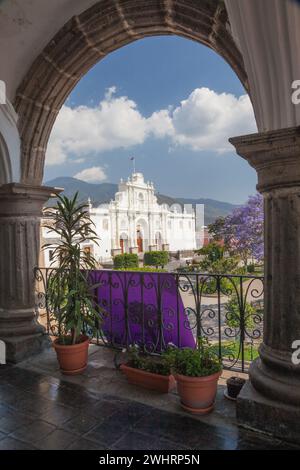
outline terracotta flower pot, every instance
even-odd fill
[[[84,371],[87,365],[88,359],[89,338],[86,336],[82,336],[82,340],[80,343],[73,345],[64,345],[58,344],[57,340],[54,341],[53,346],[56,352],[58,361],[61,369],[62,373],[66,375],[75,375],[79,374]]]
[[[167,376],[152,373],[144,371],[140,369],[134,368],[124,364],[120,366],[121,371],[126,375],[127,379],[130,384],[137,385],[150,390],[154,390],[161,393],[167,393],[176,386],[175,378],[171,375]]]
[[[177,388],[181,401],[181,406],[188,412],[202,414],[208,413],[213,410],[217,388],[218,380],[222,372],[220,371],[209,376],[201,377],[190,377],[178,374],[175,377],[177,384]]]

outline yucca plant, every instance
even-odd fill
[[[50,276],[46,293],[47,302],[51,312],[51,321],[56,324],[59,344],[75,344],[81,341],[81,336],[87,334],[87,326],[91,331],[99,321],[99,313],[95,308],[93,300],[93,288],[89,281],[89,271],[97,268],[97,264],[93,255],[84,251],[82,244],[87,241],[92,241],[98,244],[98,238],[88,211],[88,205],[78,201],[78,191],[72,199],[58,194],[56,205],[47,209],[45,216],[49,223],[44,226],[59,236],[59,242],[45,244],[42,248],[53,248],[51,268],[53,267]]]

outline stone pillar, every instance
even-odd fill
[[[129,252],[135,254],[139,253],[138,252],[137,239],[137,234],[136,221],[135,214],[131,214],[129,220],[130,231],[129,246]]]
[[[300,442],[300,366],[292,363],[292,344],[294,340],[300,340],[300,128],[296,127],[229,139],[239,154],[244,158],[256,169],[258,176],[257,189],[264,195],[265,231],[265,282],[264,305],[264,329],[263,342],[260,348],[260,357],[252,363],[249,374],[250,381],[243,389],[237,402],[237,412],[239,423],[252,428],[262,430],[284,439]]]
[[[0,339],[6,343],[7,361],[16,362],[42,350],[45,345],[49,344],[48,338],[44,333],[44,328],[38,323],[35,307],[35,287],[34,268],[38,265],[40,250],[40,223],[41,209],[50,196],[55,192],[54,188],[44,187],[36,187],[15,183],[0,186],[0,329]]]

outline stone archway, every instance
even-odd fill
[[[88,70],[112,51],[139,39],[151,36],[164,35],[177,35],[194,40],[211,48],[228,62],[239,78],[247,91],[249,91],[247,76],[244,69],[243,59],[232,37],[225,4],[216,0],[196,2],[192,0],[102,0],[79,15],[72,17],[55,36],[35,60],[17,91],[14,105],[19,116],[19,127],[22,149],[22,183],[40,185],[43,177],[45,155],[48,141],[52,128],[60,109],[70,92]]]
[[[129,243],[128,234],[126,232],[122,232],[120,236],[120,246],[121,252],[122,254],[130,252],[129,251]]]

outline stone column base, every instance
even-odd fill
[[[169,244],[162,244],[162,250],[165,251],[169,251],[169,247],[170,249]]]
[[[51,341],[48,335],[41,333],[36,333],[38,334],[24,336],[6,337],[1,337],[1,340],[4,341],[6,348],[6,362],[15,364],[20,362],[25,359],[31,356],[42,352],[46,348],[51,347]]]
[[[6,346],[6,362],[17,363],[32,355],[36,354],[42,351],[45,347],[49,347],[51,343],[49,336],[45,333],[45,329],[42,325],[38,323],[36,312],[31,309],[22,310],[9,311],[0,310],[0,340],[4,342]]]
[[[253,430],[257,432],[263,432],[277,438],[294,443],[300,444],[300,407],[288,405],[268,398],[256,391],[249,381],[244,386],[237,399],[237,418],[239,426]]]

